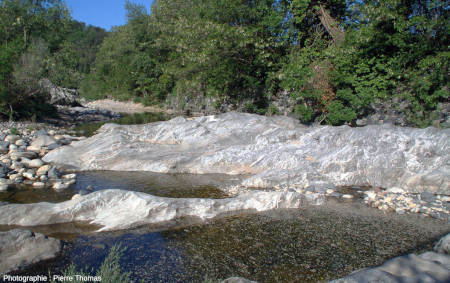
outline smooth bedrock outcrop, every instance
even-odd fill
[[[434,128],[421,129],[396,127],[391,125],[369,126],[359,128],[322,126],[314,127],[304,127],[295,120],[284,116],[268,117],[250,114],[230,112],[222,115],[201,117],[191,120],[178,117],[168,121],[139,125],[124,126],[113,124],[105,124],[95,136],[52,151],[44,157],[43,161],[78,170],[148,171],[167,173],[188,173],[203,174],[208,173],[251,174],[251,177],[243,181],[243,186],[261,188],[289,186],[295,188],[301,188],[313,185],[324,187],[343,186],[377,186],[386,188],[397,187],[412,193],[427,191],[439,194],[450,194],[450,129],[439,130]]]
[[[197,217],[203,219],[212,218],[222,213],[230,213],[244,210],[263,211],[281,208],[298,208],[308,204],[319,205],[324,203],[324,196],[315,194],[305,196],[296,192],[285,192],[277,191],[273,192],[255,191],[239,195],[235,198],[219,199],[187,198],[171,198],[159,197],[139,192],[110,189],[99,191],[60,203],[49,203],[45,202],[26,204],[11,204],[0,206],[0,225],[12,225],[31,226],[80,221],[103,226],[99,231],[124,229],[142,225],[172,220],[183,217]]]

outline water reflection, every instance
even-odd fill
[[[89,137],[95,134],[96,131],[103,125],[107,123],[114,123],[122,125],[140,124],[153,123],[151,122],[164,121],[170,119],[169,115],[162,113],[153,113],[147,112],[145,113],[138,113],[127,115],[119,119],[107,122],[95,123],[78,125],[74,130],[80,136],[84,136]]]

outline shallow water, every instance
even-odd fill
[[[230,196],[219,188],[223,187],[237,185],[245,176],[233,176],[222,174],[208,174],[204,175],[184,174],[167,174],[147,172],[125,172],[103,171],[86,171],[77,173],[77,183],[70,188],[61,192],[57,192],[49,187],[42,189],[34,189],[31,185],[25,186],[20,186],[16,189],[8,192],[0,192],[0,201],[7,201],[11,203],[31,203],[44,201],[49,202],[60,202],[68,200],[75,194],[91,185],[95,191],[105,189],[120,189],[144,192],[150,194],[163,197],[184,198],[225,198]]]
[[[119,119],[106,122],[94,123],[78,125],[74,130],[79,136],[84,136],[89,137],[95,134],[96,131],[103,125],[107,123],[114,123],[122,125],[142,124],[160,121],[164,121],[170,119],[169,115],[162,113],[153,113],[148,112],[144,113],[138,113],[126,115]]]
[[[326,281],[346,275],[356,269],[382,264],[385,260],[399,255],[431,249],[437,240],[450,231],[449,223],[429,218],[422,219],[414,215],[398,215],[366,207],[357,199],[340,202],[330,198],[325,206],[310,206],[299,209],[288,209],[258,213],[243,212],[236,215],[224,215],[206,222],[195,218],[188,218],[121,231],[96,233],[100,227],[82,223],[55,224],[26,228],[62,240],[66,243],[62,254],[56,259],[35,265],[15,274],[32,275],[53,273],[57,274],[74,262],[79,269],[93,268],[97,270],[114,244],[121,243],[126,249],[120,263],[123,270],[131,272],[132,279],[136,282],[212,282],[232,276],[240,276],[260,282],[315,282]],[[167,197],[200,197],[219,198],[228,196],[220,188],[224,186],[238,184],[244,176],[177,174],[129,172],[96,171],[92,172],[79,172],[76,185],[71,189],[58,193],[50,189],[39,190],[22,189],[0,194],[2,198],[12,202],[24,203],[44,200],[57,202],[69,199],[74,193],[91,185],[95,190],[108,189],[127,189]],[[358,188],[343,188],[341,192],[358,194]],[[0,230],[9,230],[17,227],[0,226]]]
[[[315,282],[326,281],[343,276],[356,269],[380,264],[389,258],[413,252],[420,252],[430,249],[439,238],[450,231],[449,225],[444,222],[429,218],[421,219],[413,215],[398,215],[364,207],[359,204],[342,204],[330,203],[322,207],[310,207],[299,209],[289,209],[259,213],[244,213],[234,216],[222,217],[205,222],[201,222],[190,219],[176,223],[165,223],[124,231],[81,235],[70,241],[62,256],[51,262],[31,268],[21,274],[45,274],[49,268],[52,273],[57,273],[73,261],[80,269],[87,266],[97,269],[114,244],[121,243],[126,249],[120,263],[123,269],[132,272],[132,277],[135,282],[200,282],[221,280],[231,276],[240,276],[260,282]]]

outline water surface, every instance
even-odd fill
[[[218,174],[206,174],[202,175],[188,174],[170,174],[147,172],[127,172],[105,171],[85,171],[77,173],[77,183],[70,188],[63,191],[58,192],[49,187],[41,189],[35,189],[30,185],[22,185],[12,191],[6,192],[0,192],[0,201],[7,201],[11,203],[32,203],[44,201],[55,203],[70,200],[73,195],[91,185],[94,191],[106,189],[119,189],[143,192],[149,194],[162,197],[185,198],[226,198],[230,196],[220,188],[239,184],[245,176]]]
[[[106,122],[95,123],[85,124],[78,125],[74,130],[78,136],[84,136],[89,137],[95,134],[96,131],[103,125],[107,123],[114,123],[122,125],[143,124],[167,120],[171,118],[169,115],[160,112],[154,113],[148,112],[144,113],[127,114],[123,117],[119,119]]]
[[[213,282],[233,276],[239,276],[260,282],[322,282],[344,276],[357,269],[379,265],[388,259],[413,252],[419,253],[431,249],[439,238],[450,232],[450,225],[444,221],[428,218],[421,218],[416,215],[399,215],[366,207],[357,198],[355,202],[339,202],[330,198],[325,206],[309,206],[298,209],[285,209],[259,213],[244,211],[234,215],[225,215],[206,221],[195,218],[186,218],[115,232],[95,232],[101,227],[83,223],[72,223],[47,225],[25,228],[65,241],[63,252],[55,259],[34,265],[14,274],[33,275],[58,274],[73,262],[80,269],[93,268],[95,273],[113,245],[121,243],[126,249],[120,263],[123,270],[130,271],[133,282]],[[18,203],[45,201],[59,202],[70,198],[74,194],[90,185],[94,190],[109,189],[122,189],[138,191],[165,197],[198,197],[217,198],[230,197],[219,188],[238,184],[244,176],[176,174],[166,174],[143,172],[126,172],[94,171],[77,173],[77,183],[72,188],[62,192],[56,192],[49,188],[39,190],[23,188],[0,194],[0,199]],[[361,189],[343,188],[343,193],[354,193]],[[17,227],[0,226],[0,230],[9,230]]]
[[[89,233],[81,235],[70,241],[63,254],[57,259],[43,265],[31,267],[23,274],[38,274],[50,269],[53,273],[57,273],[73,261],[80,268],[87,266],[98,268],[112,246],[120,242],[127,249],[120,262],[123,269],[132,273],[132,277],[135,282],[212,282],[234,276],[240,276],[260,282],[321,282],[344,276],[357,269],[379,265],[389,258],[414,252],[419,253],[431,249],[439,238],[450,231],[449,225],[445,222],[429,218],[422,219],[414,215],[398,215],[364,207],[360,204],[342,204],[330,203],[324,206],[312,206],[299,209],[287,209],[258,213],[243,213],[239,215],[221,217],[208,221],[182,220],[175,223],[162,223],[125,231],[102,233]]]

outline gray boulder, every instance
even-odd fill
[[[4,274],[21,268],[23,267],[37,262],[55,257],[61,249],[61,244],[60,240],[46,237],[45,235],[38,233],[34,233],[28,230],[20,229],[15,229],[7,232],[0,232],[0,274]]]
[[[442,238],[441,238],[434,248],[435,251],[442,254],[450,254],[450,234],[449,234]]]
[[[1,163],[0,164],[0,178],[2,178],[6,176],[7,174],[8,173],[12,171],[12,169],[5,165]]]
[[[448,254],[448,242],[450,238],[450,234],[440,240],[434,249],[439,252],[427,252],[420,255],[411,254],[394,258],[385,262],[382,266],[358,270],[343,278],[330,281],[330,283],[337,283],[386,282],[401,283],[408,282],[412,283],[419,282],[450,282],[450,257]]]
[[[47,129],[40,129],[40,130],[34,133],[34,134],[36,137],[41,136],[47,136],[49,135],[47,131],[45,130]]]
[[[75,90],[64,88],[59,87],[55,85],[48,79],[42,79],[40,82],[41,89],[48,95],[48,103],[54,105],[63,105],[70,106],[74,104],[76,104],[76,100],[78,96],[78,94],[76,90]]]
[[[361,128],[321,126],[313,127],[297,127],[295,120],[289,121],[251,114],[230,112],[222,115],[200,117],[194,120],[188,120],[178,117],[168,121],[139,125],[124,126],[113,124],[105,124],[95,136],[52,151],[42,159],[46,162],[51,162],[63,167],[86,170],[148,171],[167,173],[185,173],[204,174],[208,173],[247,174],[253,175],[242,183],[246,187],[266,188],[273,187],[304,187],[315,185],[325,188],[332,188],[336,186],[357,186],[398,187],[410,192],[418,193],[426,190],[433,193],[450,194],[450,129],[439,130],[434,128],[419,129],[395,127],[391,125],[369,126]]]
[[[0,148],[8,149],[9,148],[10,142],[8,141],[0,141]]]
[[[47,173],[48,178],[51,179],[60,179],[62,175],[62,174],[56,167],[52,167]]]
[[[379,267],[359,270],[343,278],[331,281],[330,283],[353,283],[370,282],[403,283],[408,282],[412,283],[419,282],[450,282],[450,271],[449,266],[450,260],[450,256],[448,256],[431,252],[428,252],[419,256],[412,254],[395,258],[388,261]]]
[[[58,141],[52,137],[47,135],[39,135],[32,141],[31,145],[34,146],[38,146],[42,147],[50,145],[50,144],[57,143]]]

